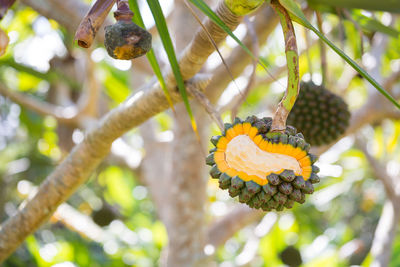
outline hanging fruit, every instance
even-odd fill
[[[231,197],[239,196],[239,201],[248,205],[253,208],[269,211],[274,210],[280,211],[286,208],[292,208],[295,202],[305,203],[305,194],[311,194],[315,191],[313,185],[321,180],[317,175],[319,168],[313,164],[318,160],[316,156],[309,153],[310,144],[305,141],[304,136],[293,127],[286,125],[286,120],[294,104],[299,93],[299,76],[297,44],[294,29],[289,15],[283,6],[276,0],[271,0],[271,6],[279,16],[284,35],[286,60],[288,69],[288,84],[285,94],[277,108],[273,118],[268,117],[260,119],[255,116],[250,116],[243,122],[237,117],[232,124],[225,124],[225,129],[221,136],[215,136],[210,139],[215,148],[211,149],[210,153],[206,159],[206,164],[212,166],[210,173],[211,177],[219,180],[219,188],[228,190]]]
[[[317,174],[320,170],[314,164],[318,157],[309,153],[310,146],[304,139],[302,133],[297,133],[295,127],[287,126],[284,133],[275,133],[271,131],[272,118],[267,117],[262,119],[252,116],[243,121],[236,118],[233,124],[225,124],[225,132],[220,136],[213,136],[211,142],[215,145],[206,159],[206,164],[212,166],[210,173],[211,177],[219,180],[219,188],[228,189],[231,197],[239,196],[239,201],[247,204],[251,207],[268,211],[275,209],[279,211],[293,207],[294,202],[304,203],[306,194],[312,194],[314,190],[313,184],[318,183],[320,180]]]
[[[151,50],[151,43],[152,37],[150,33],[132,22],[133,12],[129,8],[127,1],[121,0],[117,2],[117,11],[113,13],[117,21],[115,24],[105,27],[105,39],[104,43],[108,53],[112,57],[116,59],[128,60],[142,56]]]
[[[338,139],[345,131],[349,124],[350,114],[348,107],[342,98],[329,91],[323,86],[318,86],[311,82],[302,82],[300,86],[300,93],[291,112],[288,117],[287,122],[295,127],[304,134],[307,141],[312,145],[321,146],[319,145],[328,144]]]

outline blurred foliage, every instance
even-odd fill
[[[353,137],[346,137],[320,158],[322,182],[316,187],[316,193],[304,204],[274,216],[265,216],[263,220],[242,229],[217,250],[214,257],[220,266],[284,266],[281,256],[287,247],[298,249],[304,266],[343,266],[356,265],[369,266],[372,257],[368,254],[385,198],[383,187],[375,178],[362,152],[356,149]],[[161,252],[166,247],[168,240],[164,225],[159,220],[147,189],[140,180],[140,170],[108,162],[104,162],[91,179],[66,202],[81,213],[93,219],[107,234],[107,238],[99,242],[84,236],[62,222],[53,219],[34,234],[5,262],[3,266],[55,266],[59,267],[80,266],[158,266]],[[41,116],[0,96],[0,220],[3,221],[14,213],[27,195],[25,181],[39,185],[67,153],[64,146],[67,141],[61,137],[65,129],[54,118]],[[73,36],[52,20],[48,20],[29,8],[20,4],[14,6],[0,23],[0,27],[7,30],[11,40],[7,53],[1,60],[16,60],[14,65],[0,64],[0,81],[13,90],[28,94],[40,100],[55,103],[53,75],[61,75],[50,64],[51,59],[65,56],[70,53],[77,59],[84,53],[72,43]],[[323,20],[329,37],[337,44],[342,43],[347,54],[361,62],[369,56],[370,43],[377,30],[389,34],[388,46],[381,58],[381,75],[387,76],[400,67],[400,38],[394,34],[400,32],[400,20],[387,13],[356,10],[352,14],[355,20],[363,19],[363,40],[353,22],[341,19],[329,8]],[[135,66],[109,58],[100,44],[91,51],[91,57],[96,63],[96,77],[100,82],[106,110],[115,107],[135,90]],[[366,126],[359,134],[367,138],[369,148],[375,157],[388,162],[388,170],[394,175],[400,175],[400,121],[386,120],[375,125]],[[270,117],[273,113],[265,108],[275,106],[285,88],[286,78],[278,75],[272,83],[263,82],[269,78],[262,68],[258,66],[256,83],[240,110],[239,116],[244,117],[251,114]],[[368,96],[365,80],[357,76],[351,78],[346,88],[337,88],[337,83],[347,72],[343,61],[328,49],[329,89],[343,96],[353,111],[366,102]],[[226,193],[219,190],[215,181],[209,181],[208,188],[207,218],[211,222],[228,213],[236,203]],[[260,50],[260,55],[271,69],[285,65],[281,30],[278,26]],[[300,72],[303,79],[312,79],[317,83],[321,83],[320,55],[319,46],[315,44],[307,49],[313,65],[313,74],[309,71],[305,53],[300,59]],[[173,126],[172,113],[168,111],[155,116],[156,131],[159,136],[168,136]],[[125,138],[139,156],[145,153],[139,131],[133,131]],[[222,108],[240,93],[232,83],[218,102]],[[400,237],[399,232],[395,239],[390,267],[400,266]],[[228,41],[221,46],[221,52],[231,51],[235,45]],[[240,87],[248,81],[247,71],[236,80]],[[69,85],[71,99],[75,101],[77,92],[64,79],[63,84]],[[304,39],[298,34],[300,49],[306,49]],[[230,121],[230,111],[222,113],[224,121]],[[72,137],[80,135],[76,129],[67,129]],[[209,135],[218,134],[218,128],[213,124]],[[154,48],[161,48],[160,41],[155,40]],[[361,42],[364,42],[365,55],[361,54]],[[394,19],[389,30],[390,19]],[[338,28],[343,27],[342,36]],[[309,34],[314,42],[315,35]],[[38,71],[42,75],[32,75]],[[168,63],[164,56],[164,65]]]

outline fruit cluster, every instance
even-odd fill
[[[250,116],[243,122],[237,117],[233,124],[225,124],[225,130],[221,136],[212,136],[211,141],[215,147],[210,152],[206,159],[206,164],[212,166],[210,173],[211,177],[219,180],[219,188],[228,190],[231,197],[239,196],[239,201],[248,205],[253,208],[262,209],[266,211],[276,210],[280,211],[285,208],[293,208],[294,202],[305,203],[305,194],[312,194],[314,190],[313,184],[320,182],[318,175],[319,169],[315,164],[317,157],[309,153],[310,145],[304,139],[303,135],[291,126],[287,126],[285,133],[276,133],[270,132],[272,119],[268,117],[260,119],[255,116]]]
[[[302,132],[308,142],[314,146],[319,146],[324,144],[328,144],[334,141],[344,133],[349,124],[350,114],[348,107],[342,98],[334,94],[322,86],[318,86],[311,82],[301,82],[300,87],[300,92],[296,101],[288,117],[287,122],[288,124],[292,125]]]

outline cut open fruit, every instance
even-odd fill
[[[216,146],[210,152],[206,160],[207,164],[212,166],[210,173],[213,178],[218,179],[220,188],[228,189],[231,197],[239,196],[239,201],[255,208],[260,208],[267,211],[275,209],[291,208],[295,202],[304,203],[306,194],[310,194],[314,191],[313,184],[319,182],[317,174],[319,170],[314,164],[317,158],[309,153],[310,145],[306,143],[301,133],[297,133],[295,128],[288,126],[285,133],[270,133],[272,118],[259,119],[254,116],[248,118],[243,122],[237,118],[233,124],[225,124],[225,130],[222,136],[213,136],[211,142]]]

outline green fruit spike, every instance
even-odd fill
[[[309,181],[313,184],[319,183],[320,181],[320,179],[318,175],[314,173],[313,172],[308,180]]]
[[[253,181],[248,181],[247,183],[246,181],[246,186],[249,192],[249,193],[254,194],[258,193],[259,191],[260,193],[261,188],[262,187]]]
[[[283,205],[286,201],[287,200],[287,196],[284,194],[280,192],[278,192],[278,193],[274,195],[273,199],[278,202],[279,205]]]
[[[219,140],[221,137],[222,136],[213,136],[211,139],[211,143],[215,146],[217,146],[217,144]]]
[[[264,190],[260,191],[258,195],[260,199],[263,203],[265,203],[270,200],[272,196],[267,194],[268,193],[263,192],[265,191]]]
[[[279,175],[280,177],[283,181],[288,182],[292,182],[296,177],[296,176],[293,170],[290,170],[286,169],[281,173]]]
[[[311,182],[309,181],[305,181],[305,187],[306,188],[302,189],[302,193],[303,192],[306,194],[312,194],[314,192],[314,188]]]
[[[302,192],[298,189],[294,189],[290,195],[289,194],[289,198],[295,201],[300,202],[302,198]]]
[[[277,191],[277,187],[269,184],[267,184],[263,186],[263,190],[268,196],[272,196],[276,194],[278,190]]]
[[[206,164],[212,166],[215,164],[214,157],[214,153],[210,153],[206,158]]]
[[[238,190],[244,187],[245,184],[246,183],[237,176],[236,176],[232,178],[231,182],[231,186],[233,189],[237,189]]]
[[[273,173],[270,174],[266,177],[269,183],[271,183],[273,185],[278,185],[280,182],[279,176],[277,174]]]
[[[278,186],[279,191],[284,194],[287,195],[289,195],[293,190],[293,186],[289,183],[284,182],[282,183]]]
[[[249,190],[245,187],[244,187],[241,192],[239,196],[239,202],[244,203],[246,203],[252,198],[253,194],[249,192]]]
[[[305,189],[306,186],[305,181],[302,176],[296,176],[296,178],[292,183],[293,186],[298,189]]]
[[[219,185],[221,189],[225,189],[229,188],[229,187],[231,183],[231,178],[228,174],[224,173],[222,173],[219,178]]]
[[[221,174],[220,170],[219,170],[217,165],[216,164],[211,168],[210,173],[211,177],[217,179],[219,178]]]
[[[241,189],[236,189],[231,186],[228,191],[230,196],[233,198],[239,195],[241,191],[239,190]]]
[[[289,209],[291,209],[294,205],[295,201],[291,199],[287,199],[287,200],[284,205],[284,207],[285,207]]]

